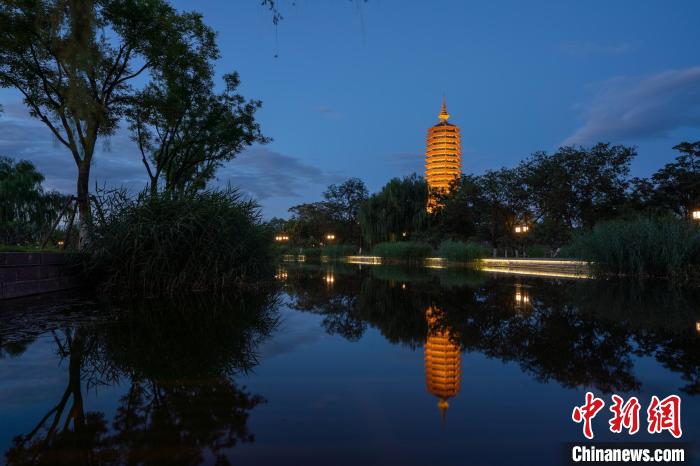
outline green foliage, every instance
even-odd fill
[[[565,252],[571,255],[594,263],[594,267],[598,272],[620,275],[685,278],[693,266],[698,264],[698,255],[700,251],[700,231],[697,226],[688,221],[672,217],[642,217],[631,220],[617,220],[601,223],[590,232],[579,236]]]
[[[0,88],[14,88],[21,92],[30,114],[47,126],[56,140],[70,152],[78,170],[77,195],[80,207],[81,238],[85,239],[90,213],[88,194],[90,171],[98,137],[113,134],[136,94],[135,84],[148,81],[145,77],[188,75],[192,69],[206,69],[220,56],[215,43],[215,32],[204,24],[201,15],[196,13],[180,13],[165,0],[38,1],[9,0],[0,2]]]
[[[446,240],[441,243],[437,251],[437,256],[453,261],[464,262],[469,262],[481,258],[489,256],[490,252],[489,248],[477,243],[467,243],[458,241]]]
[[[426,210],[428,195],[428,188],[424,178],[414,175],[401,179],[395,178],[388,182],[379,193],[373,195],[365,202],[360,210],[359,219],[362,230],[363,239],[370,244],[375,244],[379,242],[395,240],[403,236],[403,233],[413,236],[427,229],[429,217]]]
[[[333,258],[340,258],[348,256],[357,254],[358,250],[357,246],[345,244],[334,244],[332,245],[327,245],[321,248],[321,254]]]
[[[389,258],[400,259],[408,261],[412,261],[421,260],[429,256],[433,253],[433,249],[428,243],[409,241],[403,241],[399,242],[385,242],[375,245],[371,254],[385,258]]]
[[[700,141],[692,143],[684,142],[673,148],[681,153],[673,163],[669,163],[652,175],[651,180],[637,180],[637,191],[640,195],[642,206],[653,211],[669,211],[684,217],[688,217],[693,209],[700,207]]]
[[[321,256],[323,252],[321,247],[308,247],[301,250],[301,254],[304,255],[307,260],[311,259],[312,260],[318,260]]]
[[[26,245],[40,242],[46,234],[57,217],[67,200],[66,196],[53,192],[45,193],[41,185],[44,179],[43,175],[37,171],[34,165],[28,161],[15,162],[11,159],[4,157],[0,157],[0,244],[20,245]]]
[[[183,193],[204,189],[223,163],[231,160],[244,148],[256,142],[265,144],[269,140],[261,135],[260,128],[254,117],[255,112],[262,104],[258,101],[247,101],[235,91],[241,81],[236,73],[224,75],[225,88],[221,94],[214,94],[213,69],[209,66],[194,66],[186,70],[178,70],[174,73],[159,73],[134,100],[133,104],[127,113],[148,174],[151,191],[165,190]],[[207,63],[207,56],[202,56],[200,61]]]
[[[361,205],[366,201],[368,192],[363,180],[351,178],[342,183],[330,185],[324,193],[324,200],[320,202],[309,203],[293,206],[289,210],[292,214],[291,219],[281,224],[277,221],[278,232],[287,232],[291,237],[292,243],[296,245],[315,246],[324,242],[326,234],[334,234],[337,240],[352,244],[359,244],[361,239],[358,217]]]
[[[540,258],[545,257],[549,255],[549,251],[547,247],[543,245],[539,244],[534,244],[526,247],[525,250],[527,257]]]
[[[272,233],[262,225],[258,208],[252,201],[242,201],[236,191],[206,191],[182,198],[165,194],[140,196],[136,199],[124,199],[116,203],[103,221],[96,225],[89,267],[103,282],[108,289],[128,293],[167,295],[196,290],[214,291],[235,286],[244,286],[270,277],[272,272]]]
[[[619,214],[626,201],[630,163],[637,153],[633,148],[600,143],[588,149],[581,147],[562,147],[552,155],[539,151],[520,164],[518,169],[522,184],[527,188],[528,202],[532,210],[532,216],[540,219],[541,227],[532,231],[538,240],[555,248],[567,243],[574,228],[592,228],[596,222],[613,218]]]

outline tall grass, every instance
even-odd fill
[[[258,208],[253,202],[241,200],[236,190],[197,193],[183,198],[166,195],[142,195],[135,199],[122,199],[95,227],[88,268],[109,290],[151,295],[171,295],[183,292],[205,290],[211,291],[236,286],[247,285],[272,276],[272,233],[262,225]]]
[[[374,255],[386,258],[403,259],[401,260],[412,261],[421,260],[429,256],[433,253],[433,249],[429,244],[421,242],[405,241],[400,242],[385,242],[375,245],[372,251]]]
[[[452,261],[465,262],[470,262],[485,257],[489,256],[490,252],[489,248],[477,243],[467,243],[458,241],[446,240],[441,243],[438,249],[437,254],[438,256]]]
[[[339,258],[357,254],[358,250],[357,246],[345,244],[335,244],[333,245],[328,245],[324,246],[321,250],[321,254],[333,258]]]
[[[656,277],[685,278],[699,262],[700,244],[700,231],[697,226],[687,221],[673,217],[660,217],[610,221],[597,225],[590,233],[577,237],[567,251],[571,255],[594,263],[594,269],[599,273]]]

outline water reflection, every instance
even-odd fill
[[[436,334],[430,319],[426,319],[426,308],[439,315],[444,330],[464,351],[481,353],[489,357],[518,363],[522,370],[541,382],[556,381],[564,387],[593,387],[605,393],[638,391],[642,385],[634,370],[634,357],[650,356],[672,371],[679,373],[686,383],[678,388],[691,396],[700,393],[700,336],[696,330],[698,312],[694,305],[700,297],[698,289],[679,289],[663,283],[655,283],[559,280],[519,277],[515,280],[494,279],[463,269],[410,269],[378,267],[367,272],[348,266],[335,265],[333,269],[334,282],[332,287],[320,286],[329,269],[307,265],[299,268],[290,268],[285,288],[294,298],[294,306],[298,309],[323,315],[322,324],[328,333],[339,334],[352,341],[359,341],[368,326],[376,327],[387,340],[417,348],[426,345],[426,335]]]
[[[131,305],[126,310],[111,313],[111,323],[92,324],[62,322],[63,328],[42,329],[50,331],[58,356],[67,366],[65,388],[56,394],[56,403],[39,417],[32,429],[15,437],[12,447],[5,453],[6,464],[123,464],[140,463],[199,464],[207,457],[214,457],[217,464],[229,464],[225,453],[240,442],[252,442],[255,438],[246,425],[250,411],[265,401],[261,396],[250,393],[235,382],[236,374],[250,370],[257,362],[256,346],[270,334],[276,323],[274,294],[262,293],[254,296],[226,300],[200,299],[176,303],[150,302]],[[117,385],[129,387],[119,401],[116,412],[111,422],[104,412],[90,409],[85,400],[86,391]],[[13,335],[5,333],[1,341],[12,340]]]
[[[449,406],[448,400],[459,393],[461,377],[461,353],[459,345],[453,341],[453,336],[448,328],[441,325],[442,313],[441,309],[430,306],[426,311],[426,319],[428,326],[428,336],[424,347],[425,361],[425,376],[427,389],[430,393],[438,398],[438,407],[442,421],[444,422],[446,413]]]

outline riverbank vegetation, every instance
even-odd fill
[[[428,244],[423,242],[405,241],[397,241],[393,242],[383,242],[376,245],[372,250],[372,254],[380,257],[404,260],[410,262],[421,261],[433,253],[433,248]]]
[[[630,275],[652,277],[668,277],[684,280],[697,273],[700,266],[700,229],[689,222],[675,217],[642,217],[609,221],[598,224],[591,230],[576,238],[568,249],[571,256],[590,261],[598,274]]]
[[[127,290],[144,294],[175,294],[190,291],[217,291],[233,287],[249,286],[272,276],[272,250],[271,231],[261,222],[260,211],[254,202],[242,200],[237,191],[204,191],[181,197],[169,193],[153,195],[149,193],[134,198],[122,197],[102,221],[95,223],[90,250],[88,269],[91,275],[104,278],[103,286],[112,291]]]
[[[444,258],[451,261],[462,262],[471,262],[490,255],[490,250],[484,245],[476,243],[467,243],[459,241],[449,240],[444,240],[439,246],[436,253],[438,257]]]

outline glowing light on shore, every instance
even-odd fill
[[[289,240],[289,236],[285,235],[279,235],[275,236],[275,241],[280,242],[285,242]]]
[[[444,258],[436,257],[432,257],[434,258],[426,258],[424,262],[424,265],[426,268],[443,269],[447,268],[447,260]]]
[[[495,273],[519,275],[534,276],[557,278],[582,279],[590,279],[591,277],[586,274],[578,274],[559,272],[545,272],[534,269],[515,269],[491,267],[481,267],[479,270],[486,272]]]
[[[347,263],[353,264],[372,265],[382,265],[382,258],[378,256],[347,256],[346,259]]]

